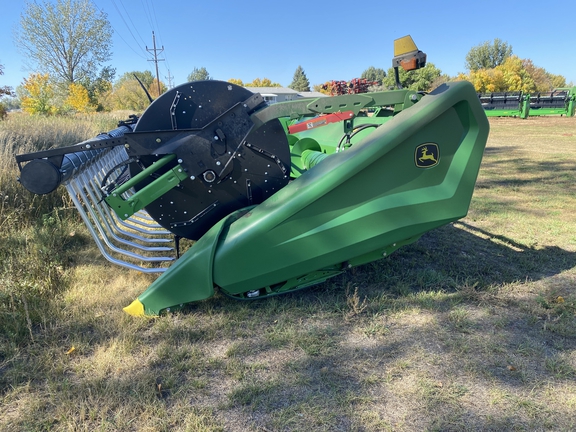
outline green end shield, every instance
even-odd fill
[[[206,299],[214,295],[214,286],[212,274],[214,254],[223,228],[241,215],[242,211],[233,213],[216,224],[203,236],[177,261],[131,304],[124,309],[128,314],[136,316],[158,316],[162,311],[188,303]]]

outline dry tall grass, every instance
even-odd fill
[[[123,113],[58,117],[31,116],[21,113],[13,113],[8,116],[6,120],[0,122],[0,194],[2,201],[0,208],[0,228],[6,224],[8,219],[12,223],[30,223],[55,208],[65,206],[68,202],[65,198],[65,191],[60,190],[53,194],[40,197],[29,193],[22,188],[17,181],[18,171],[14,158],[16,154],[27,153],[51,148],[71,145],[95,136],[99,133],[113,129]]]
[[[79,219],[64,189],[60,189],[49,195],[37,196],[24,189],[17,181],[19,173],[14,155],[74,144],[114,127],[118,120],[118,115],[54,117],[31,116],[24,114],[11,114],[0,123],[0,311],[2,324],[0,331],[0,362],[17,349],[21,337],[34,340],[32,327],[46,321],[46,314],[50,313],[50,301],[67,287],[66,269],[72,261],[76,246],[85,242]],[[78,226],[78,235],[69,235],[75,231]]]

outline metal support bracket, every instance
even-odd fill
[[[178,185],[188,177],[183,168],[179,165],[169,170],[151,183],[137,192],[133,194],[128,198],[123,198],[123,194],[173,160],[176,156],[172,154],[164,157],[126,182],[112,191],[105,199],[110,208],[117,214],[120,219],[125,220]]]

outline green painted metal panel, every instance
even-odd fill
[[[472,88],[464,85],[431,95],[416,106],[401,113],[351,149],[329,157],[229,227],[216,252],[214,272],[214,282],[228,292],[238,293],[251,288],[279,283],[295,274],[304,274],[317,269],[345,262],[359,256],[421,234],[431,229],[464,216],[467,212],[487,136],[488,124],[482,111],[475,110],[476,117],[471,116],[470,100],[460,99]],[[435,168],[425,169],[417,167],[414,161],[417,147],[428,142],[439,143],[441,161]]]
[[[525,119],[529,116],[530,106],[530,94],[522,94],[520,100],[516,105],[508,108],[502,108],[497,106],[493,107],[488,106],[484,108],[487,117],[517,117]]]
[[[220,235],[226,224],[234,220],[246,211],[239,211],[231,214],[217,223],[203,236],[177,261],[163,274],[147,288],[145,292],[138,297],[137,301],[143,305],[143,311],[145,315],[153,316],[158,315],[161,311],[171,307],[177,307],[183,304],[208,298],[214,294],[214,288],[212,276],[213,260],[216,246]]]
[[[553,107],[541,106],[537,107],[531,106],[528,115],[531,116],[538,116],[557,115],[570,117],[574,116],[574,110],[576,98],[576,86],[571,88],[558,88],[554,90],[551,94],[556,92],[565,91],[567,92],[565,101],[563,106],[559,107]]]
[[[164,157],[123,184],[115,189],[111,194],[105,197],[105,200],[120,219],[125,220],[178,185],[187,178],[187,175],[180,165],[174,167],[140,190],[132,194],[129,198],[125,199],[122,194],[134,187],[174,159],[175,155],[171,154]]]

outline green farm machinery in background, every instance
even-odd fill
[[[529,93],[515,92],[500,92],[479,94],[478,96],[487,116],[490,117],[517,117],[525,119],[531,116],[536,116],[557,115],[570,117],[574,117],[576,106],[576,87],[571,88],[561,88],[548,92]]]
[[[574,117],[576,106],[576,87],[570,88],[560,88],[550,92],[534,93],[530,94],[530,105],[529,116],[534,116],[557,115],[570,117]]]
[[[305,99],[269,105],[258,94],[230,83],[218,81],[199,81],[180,85],[157,98],[142,115],[121,123],[118,129],[73,146],[17,156],[21,184],[34,193],[45,194],[64,184],[104,256],[113,263],[143,272],[162,272],[161,276],[125,310],[130,314],[154,316],[187,303],[211,297],[216,289],[233,298],[251,300],[285,293],[316,284],[356,266],[386,257],[398,248],[415,241],[426,232],[467,215],[489,131],[488,121],[473,87],[469,82],[448,83],[427,94],[399,88],[391,91]],[[417,49],[410,36],[396,40],[393,66],[412,70],[426,65],[426,55]],[[194,241],[181,257],[179,245],[182,238]]]
[[[493,93],[487,93],[478,95],[480,101],[488,117],[514,117],[527,118],[530,107],[530,96],[521,92],[497,92]]]

